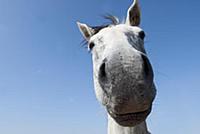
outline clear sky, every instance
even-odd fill
[[[91,55],[87,51],[80,43],[83,39],[76,25],[77,20],[93,25],[98,25],[107,21],[100,17],[107,13],[115,15],[123,20],[126,14],[127,9],[133,0],[25,0],[0,0],[0,134],[106,134],[107,125],[106,120],[106,113],[96,100],[93,88]],[[200,130],[200,70],[200,0],[140,0],[140,4],[142,9],[142,27],[146,32],[147,36],[145,46],[154,68],[155,74],[155,79],[158,92],[152,112],[148,119],[149,128],[153,134],[198,134]]]

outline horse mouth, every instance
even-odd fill
[[[151,108],[147,109],[149,110],[134,113],[120,114],[113,113],[112,111],[108,111],[108,112],[113,119],[120,125],[126,127],[132,127],[137,125],[141,123],[146,120],[147,116],[150,114],[151,110]]]

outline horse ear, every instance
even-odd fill
[[[141,22],[140,17],[141,15],[139,6],[138,1],[139,0],[134,0],[133,4],[132,4],[128,10],[127,15],[126,24],[132,26],[139,26],[140,24],[140,20]]]
[[[79,29],[86,40],[89,40],[94,34],[94,30],[90,27],[85,24],[78,22],[77,23],[77,24],[79,28]]]

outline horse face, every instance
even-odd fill
[[[145,35],[143,30],[139,27],[140,21],[140,12],[139,7],[136,0],[128,10],[126,24],[110,25],[103,27],[98,28],[94,27],[90,27],[85,24],[78,23],[78,25],[85,38],[88,42],[88,47],[92,53],[93,65],[93,74],[95,90],[96,95],[99,101],[105,106],[107,110],[109,115],[119,124],[123,126],[133,126],[143,122],[151,111],[152,103],[154,99],[156,94],[156,90],[153,81],[153,71],[150,63],[145,51],[144,46],[144,39]]]

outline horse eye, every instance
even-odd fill
[[[92,42],[90,43],[89,44],[89,48],[91,51],[94,47],[96,45]]]
[[[139,32],[139,36],[143,41],[145,37],[145,32],[144,31],[140,31],[142,32]]]

